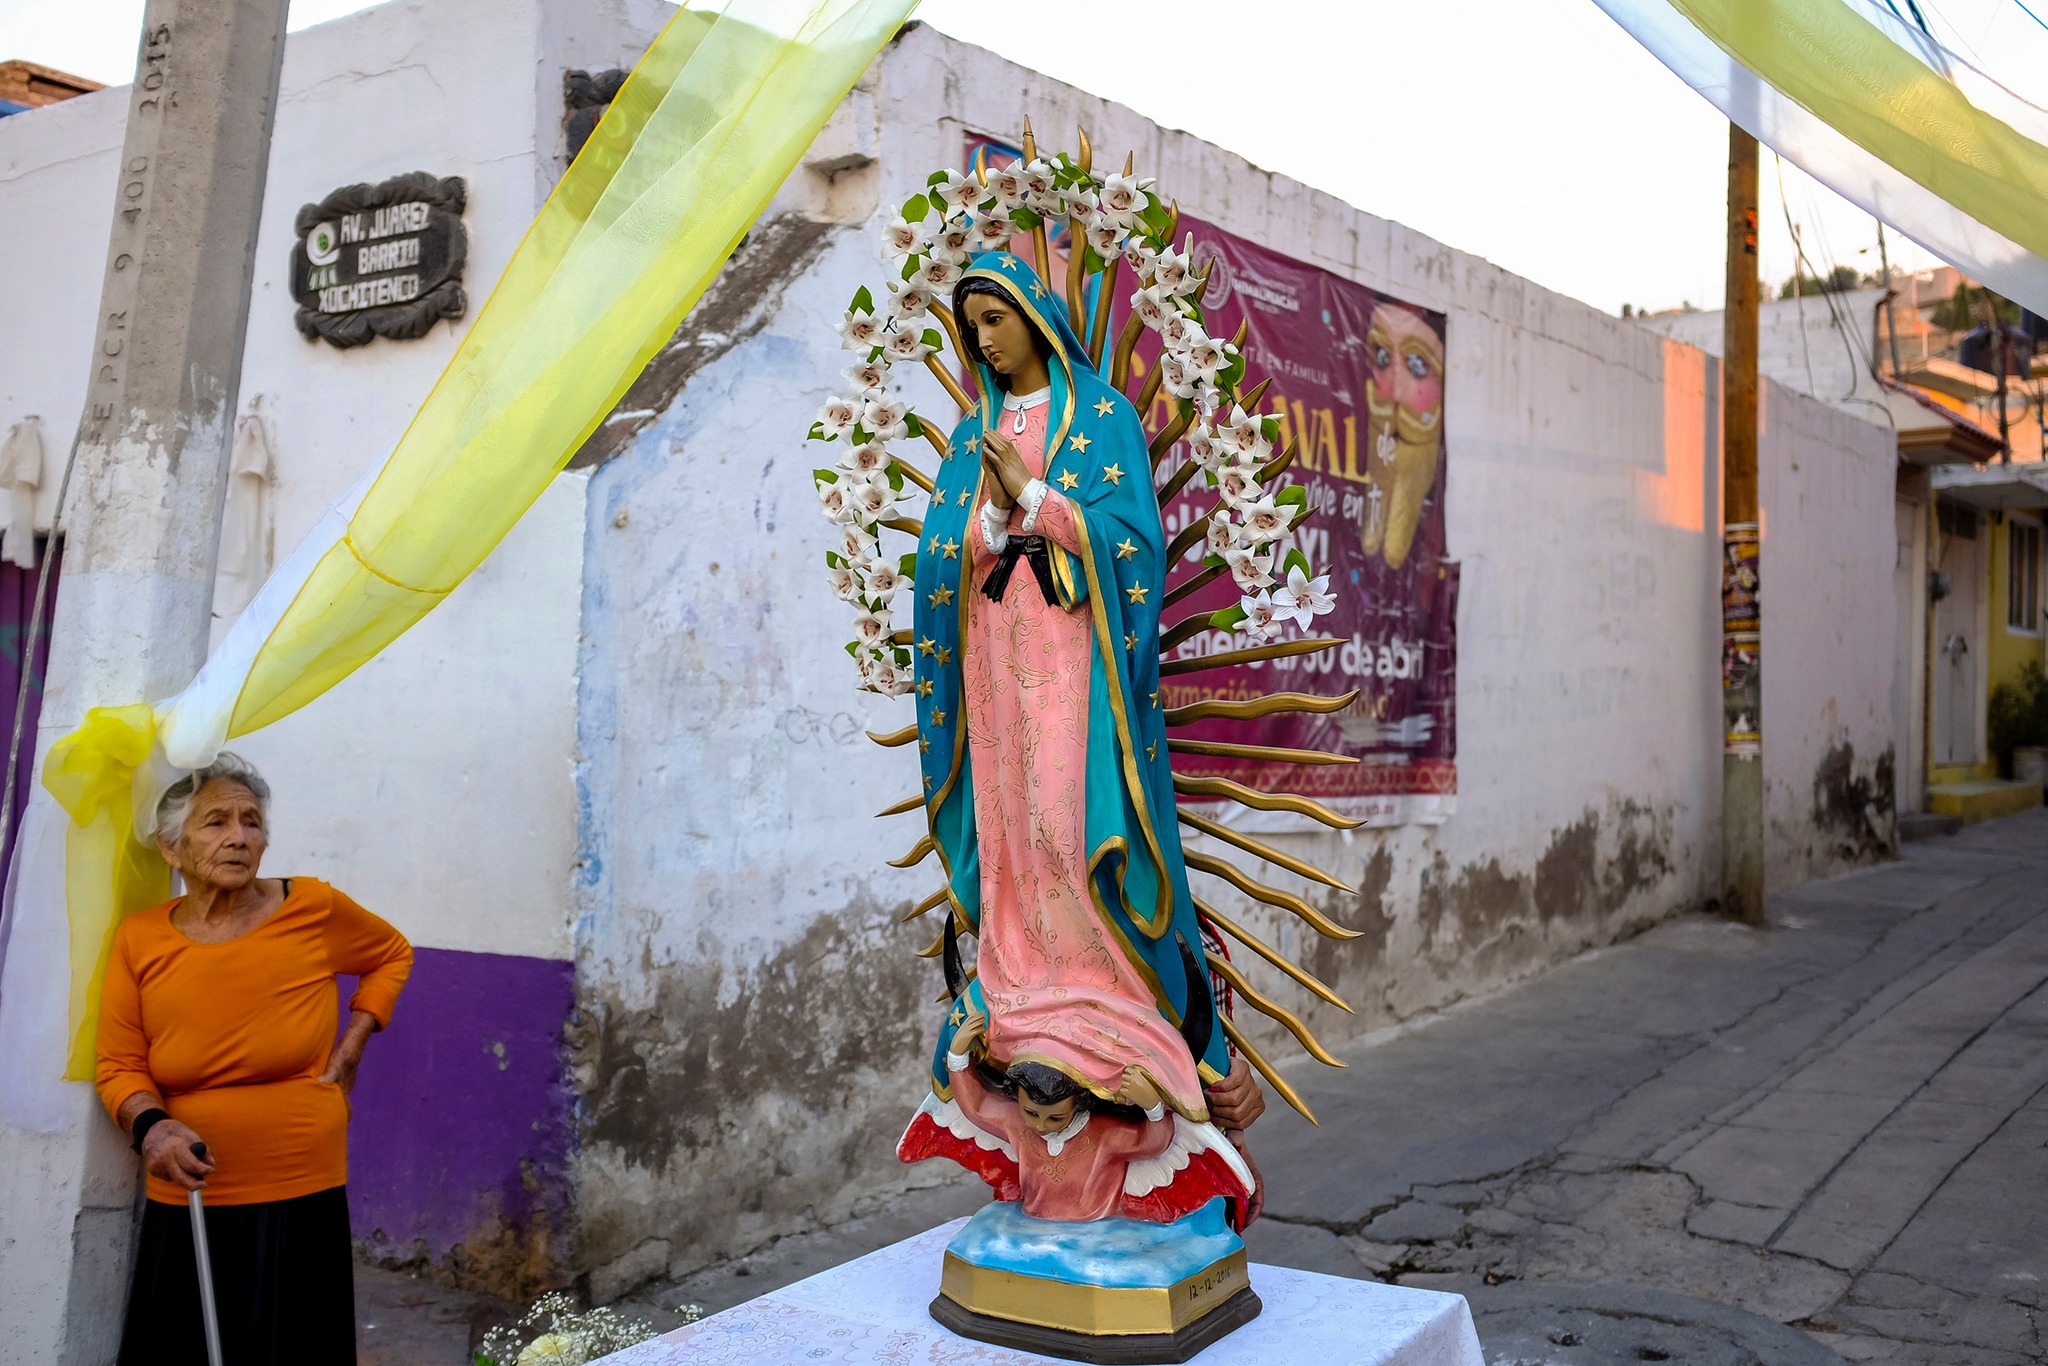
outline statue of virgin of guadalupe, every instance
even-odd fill
[[[955,1106],[956,1032],[969,1020],[996,1075],[1036,1066],[1053,1094],[1069,1093],[1084,1111],[1100,1102],[1179,1116],[1183,1148],[1215,1150],[1214,1182],[1189,1182],[1184,1200],[1150,1204],[1152,1218],[1175,1218],[1222,1192],[1249,1198],[1250,1176],[1208,1122],[1203,1087],[1229,1073],[1228,1042],[1214,1024],[1213,988],[1193,949],[1202,942],[1181,853],[1159,689],[1159,617],[1164,590],[1164,537],[1145,436],[1132,403],[1099,376],[1056,301],[1027,260],[1005,251],[976,255],[953,292],[963,345],[979,384],[978,402],[952,434],[925,519],[915,574],[915,695],[926,808],[957,923],[978,938],[976,978],[939,1031],[932,1096],[899,1150],[906,1159],[943,1154],[976,1165],[944,1137],[985,1139]],[[1074,1219],[1137,1211],[1116,1204],[1052,1215]],[[982,1173],[1002,1191],[1014,1162]]]

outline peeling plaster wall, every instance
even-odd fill
[[[329,878],[407,933],[420,953],[412,989],[367,1054],[350,1133],[354,1232],[380,1258],[432,1264],[508,1295],[558,1275],[569,1192],[564,1173],[574,1135],[563,1038],[573,999],[571,892],[578,853],[574,762],[586,477],[559,478],[473,577],[415,629],[308,709],[235,744],[274,780],[277,833],[264,870]],[[289,36],[259,238],[240,406],[261,413],[276,464],[266,497],[273,565],[402,435],[560,174],[563,72],[632,63],[673,10],[657,0],[396,0]],[[112,89],[0,122],[0,285],[26,324],[0,332],[0,430],[30,412],[41,415],[48,463],[39,508],[45,526],[85,386],[128,93]],[[296,333],[288,274],[296,210],[341,186],[410,171],[462,176],[468,186],[468,316],[417,339],[340,351]]]
[[[1449,538],[1465,565],[1460,626],[1460,790],[1456,815],[1442,826],[1276,838],[1357,883],[1359,893],[1310,896],[1363,937],[1335,944],[1229,894],[1218,904],[1338,987],[1359,1011],[1302,1010],[1326,1039],[1339,1039],[1491,987],[1709,900],[1719,877],[1718,381],[1711,359],[982,51],[914,27],[869,72],[733,263],[722,299],[692,318],[616,419],[628,434],[593,440],[585,563],[578,784],[583,813],[578,929],[579,1261],[601,1297],[850,1213],[864,1199],[945,1173],[897,1167],[890,1151],[921,1085],[938,970],[911,955],[930,935],[892,922],[932,887],[931,872],[882,866],[920,836],[919,817],[870,818],[915,788],[914,763],[861,737],[908,722],[910,709],[851,689],[845,611],[821,585],[828,529],[816,513],[802,434],[846,363],[832,326],[854,288],[886,279],[872,229],[937,166],[957,163],[964,132],[1009,130],[1027,109],[1041,130],[1086,126],[1104,158],[1126,150],[1192,213],[1289,255],[1449,314]],[[1867,466],[1887,434],[1773,387],[1767,450],[1789,458],[1766,484],[1770,716],[1771,868],[1780,885],[1881,848],[1852,831],[1844,814],[1867,801],[1888,814],[1890,497]],[[906,386],[920,410],[948,412],[934,384],[922,376]],[[1258,965],[1252,978],[1299,1009],[1303,995]]]
[[[1898,557],[1895,443],[1891,431],[1772,383],[1765,386],[1759,457],[1760,499],[1764,515],[1761,549],[1767,886],[1780,889],[1896,853],[1894,678],[1901,648],[1894,576]]]

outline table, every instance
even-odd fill
[[[927,1306],[938,1291],[943,1251],[965,1221],[961,1218],[604,1359],[603,1366],[835,1366],[1045,1366],[1051,1358],[956,1337],[928,1317]],[[1262,1316],[1193,1358],[1194,1366],[1274,1366],[1278,1363],[1313,1362],[1317,1366],[1485,1366],[1470,1313],[1462,1296],[1256,1264],[1251,1267],[1252,1286],[1265,1303]]]

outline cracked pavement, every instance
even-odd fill
[[[1322,1130],[1286,1114],[1260,1126],[1253,1143],[1270,1184],[1266,1217],[1247,1237],[1255,1260],[1450,1290],[1511,1282],[1598,1283],[1703,1297],[1803,1329],[1848,1360],[1991,1366],[2048,1360],[2048,979],[2048,808],[1906,848],[1902,860],[1772,896],[1764,929],[1686,917],[1497,993],[1339,1052],[1349,1068],[1295,1073]]]
[[[2048,808],[1905,848],[1901,860],[1771,896],[1764,929],[1684,916],[1489,995],[1339,1049],[1341,1072],[1302,1061],[1288,1072],[1323,1121],[1320,1130],[1275,1105],[1252,1135],[1270,1189],[1266,1215],[1246,1236],[1255,1261],[1473,1293],[1483,1337],[1490,1337],[1485,1286],[1541,1300],[1543,1285],[1599,1287],[1588,1323],[1613,1322],[1634,1293],[1644,1322],[1668,1312],[1670,1295],[1708,1299],[1803,1330],[1848,1360],[1935,1366],[2005,1366],[2048,1359]],[[916,1191],[846,1225],[778,1240],[751,1256],[631,1295],[617,1307],[671,1328],[680,1302],[718,1311],[981,1206],[986,1190],[970,1179]],[[382,1300],[381,1331],[364,1334],[364,1362],[465,1361],[457,1295],[359,1268],[359,1302]],[[1630,1350],[1541,1360],[1787,1361],[1791,1358],[1677,1347],[1665,1358]],[[404,1314],[436,1316],[450,1353],[408,1350]]]

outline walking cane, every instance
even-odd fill
[[[188,1191],[188,1206],[190,1214],[204,1329],[210,1366],[224,1366],[201,1192],[196,1188]],[[193,1155],[202,1161],[207,1160],[207,1146],[203,1141],[192,1144]]]

